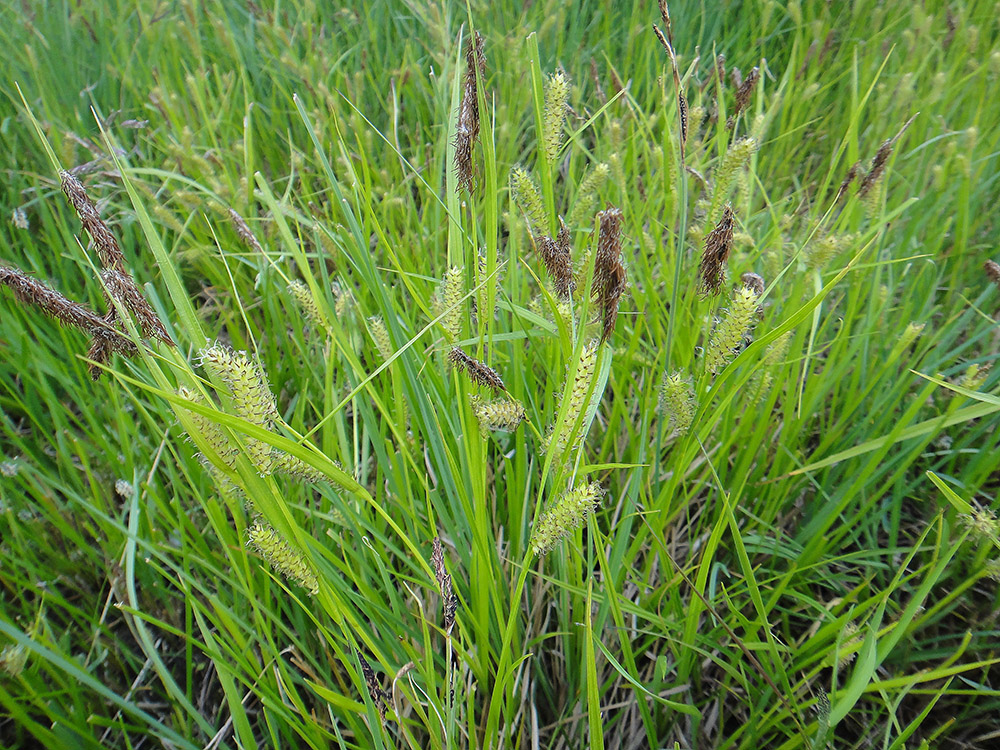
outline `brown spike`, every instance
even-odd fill
[[[622,211],[616,207],[610,205],[606,210],[599,213],[599,233],[592,292],[598,303],[602,316],[602,343],[608,340],[614,331],[620,299],[626,288],[627,282],[625,269],[621,261]]]
[[[996,285],[1000,286],[1000,264],[992,260],[987,260],[984,264],[984,270],[988,278]]]
[[[912,123],[917,115],[911,117],[893,137],[886,140],[881,144],[875,156],[867,173],[859,184],[858,195],[863,197],[873,188],[882,174],[895,144],[901,137]]]
[[[110,268],[101,272],[101,278],[109,296],[117,300],[130,312],[135,316],[143,336],[147,338],[155,338],[169,345],[174,345],[163,324],[142,294],[132,277],[114,268]],[[115,312],[112,305],[108,312]]]
[[[472,357],[459,347],[454,347],[449,351],[448,360],[456,367],[464,371],[475,384],[493,389],[495,391],[507,391],[506,387],[498,373],[486,364]]]
[[[479,104],[476,86],[477,72],[480,80],[485,79],[486,71],[486,60],[482,36],[478,31],[474,31],[468,40],[466,51],[466,69],[463,93],[459,109],[455,140],[455,165],[459,188],[472,192],[474,185],[475,173],[472,155],[480,130],[480,119]]]
[[[60,174],[62,189],[80,218],[84,228],[92,238],[103,266],[125,272],[124,257],[116,239],[102,219],[94,203],[89,197],[82,183],[75,176],[64,170]]]
[[[735,100],[734,111],[727,120],[727,126],[730,130],[734,127],[736,119],[749,105],[754,90],[759,80],[760,75],[759,68],[755,66],[740,83],[735,94]]]
[[[734,216],[731,204],[727,203],[724,208],[723,215],[716,227],[706,236],[703,254],[699,267],[699,286],[702,293],[716,295],[721,292],[725,281],[726,265],[733,244],[734,224]]]

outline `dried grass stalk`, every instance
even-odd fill
[[[688,107],[682,84],[673,44],[672,29],[672,24],[665,0],[659,0],[659,7],[666,34],[655,24],[651,25],[658,40],[667,53],[671,65],[671,69],[677,94],[679,133],[679,143],[680,159],[683,164],[685,156],[685,147],[688,128]]]
[[[590,62],[590,76],[595,88],[595,95],[598,101],[602,106],[607,103],[607,97],[603,89],[600,79],[599,72],[597,67],[596,60],[592,58]]]

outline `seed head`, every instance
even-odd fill
[[[458,601],[453,591],[451,575],[446,571],[443,548],[440,537],[434,537],[431,561],[442,598],[443,606],[443,629],[446,634],[450,634],[455,622],[455,614],[457,610]]]
[[[591,217],[597,198],[598,192],[607,181],[610,171],[608,164],[599,163],[588,172],[580,184],[569,220],[569,225],[576,227]]]
[[[543,232],[546,228],[548,223],[538,188],[526,170],[520,167],[514,167],[511,172],[511,188],[514,200],[523,213],[529,225],[529,230],[533,235]]]
[[[344,319],[350,314],[355,302],[350,288],[343,286],[337,281],[331,282],[331,289],[334,299],[334,312],[338,319]]]
[[[193,426],[194,430],[208,445],[224,466],[234,468],[237,459],[238,450],[217,424],[208,418],[196,412],[185,410]],[[185,387],[181,387],[177,390],[178,395],[187,400],[199,404],[207,404],[206,400],[198,393]],[[210,466],[212,465],[207,456],[201,455],[202,459]],[[193,435],[189,434],[189,439],[193,439]]]
[[[734,111],[727,120],[727,128],[732,129],[738,116],[747,109],[751,100],[753,92],[759,80],[760,76],[759,68],[755,66],[739,84],[735,96],[735,100]]]
[[[551,550],[574,529],[584,524],[589,516],[593,514],[605,494],[601,485],[595,482],[580,486],[563,494],[544,511],[534,527],[531,539],[532,552],[536,555],[546,554]]]
[[[526,414],[524,406],[518,401],[508,398],[504,398],[488,401],[474,395],[471,399],[473,411],[480,426],[481,433],[485,437],[492,431],[514,431],[524,419]]]
[[[388,696],[387,690],[382,689],[378,679],[371,665],[360,651],[356,650],[357,656],[361,665],[363,676],[372,701],[378,710],[381,718],[384,721],[386,713],[386,705],[385,701]]]
[[[682,152],[687,141],[689,125],[689,120],[688,103],[683,90],[678,90],[677,97],[677,103],[680,128],[680,139]]]
[[[906,349],[913,344],[922,332],[926,324],[922,323],[910,322],[901,335],[898,346],[902,349]]]
[[[601,343],[607,341],[613,333],[617,317],[620,299],[626,288],[627,283],[626,272],[621,259],[622,211],[610,205],[606,210],[599,213],[599,233],[592,292],[596,299],[602,316],[602,330]]]
[[[970,531],[973,537],[978,541],[1000,545],[1000,523],[993,512],[988,509],[972,508],[971,513],[961,515],[960,520]]]
[[[248,531],[248,545],[257,551],[271,566],[275,570],[301,585],[311,595],[318,593],[319,588],[318,579],[303,555],[292,547],[271,527],[258,522],[253,524]]]
[[[850,186],[856,178],[860,171],[860,162],[855,162],[848,170],[838,189],[836,200],[838,203],[846,193]]]
[[[557,296],[562,299],[568,299],[575,288],[570,243],[570,234],[568,229],[560,216],[560,229],[556,239],[543,235],[535,238],[536,246],[550,276]]]
[[[770,390],[773,383],[773,372],[786,358],[793,332],[786,332],[772,343],[766,351],[748,386],[748,391],[759,399],[763,398]]]
[[[162,322],[142,294],[132,276],[115,268],[107,268],[101,272],[101,278],[108,296],[116,300],[134,316],[143,336],[147,338],[155,338],[169,345],[174,345]],[[111,305],[109,313],[115,310]],[[117,318],[117,311],[113,317]]]
[[[237,234],[247,247],[255,253],[264,253],[261,245],[245,220],[240,214],[230,207],[228,213],[230,219],[234,224]]]
[[[458,187],[471,193],[474,187],[475,172],[473,162],[473,151],[480,132],[480,117],[478,97],[476,86],[477,72],[480,80],[484,80],[486,73],[486,61],[483,38],[476,30],[469,38],[466,49],[466,70],[462,98],[458,114],[455,139],[455,167],[458,178]]]
[[[23,670],[27,663],[28,655],[28,651],[23,644],[5,646],[0,654],[0,670],[13,677],[18,676]]]
[[[439,313],[444,316],[440,321],[448,341],[455,341],[461,337],[464,319],[461,301],[462,302],[464,283],[464,268],[454,266],[448,269],[440,286],[437,303],[439,308]]]
[[[137,351],[133,341],[122,333],[115,308],[111,308],[105,316],[99,316],[84,305],[70,300],[51,288],[16,268],[0,265],[0,284],[9,288],[17,299],[24,303],[37,307],[44,313],[63,323],[76,327],[90,334],[93,338],[87,357],[94,362],[88,367],[93,380],[99,378],[103,370],[99,365],[107,363],[114,352],[133,357]]]
[[[708,213],[709,220],[718,215],[729,193],[738,171],[747,167],[752,156],[758,148],[758,141],[752,137],[745,137],[734,142],[728,149],[721,162],[712,175],[714,183],[711,194],[710,207]]]
[[[546,441],[546,448],[554,454],[553,462],[557,463],[567,450],[577,445],[580,436],[577,433],[577,422],[589,403],[588,399],[595,372],[598,345],[595,341],[584,345],[578,362],[572,387],[568,393],[568,402],[564,418],[561,422],[554,423]],[[556,413],[563,411],[561,401]]]
[[[465,372],[473,383],[497,391],[503,391],[507,390],[499,374],[493,369],[484,363],[472,357],[459,347],[454,347],[449,351],[448,359],[455,367]]]
[[[852,620],[845,623],[841,636],[841,643],[837,653],[838,657],[837,661],[838,669],[843,669],[852,663],[856,657],[857,653],[863,640],[863,636],[860,632],[859,627]],[[829,664],[832,667],[832,658]]]
[[[476,286],[478,287],[476,294],[472,299],[472,325],[474,329],[478,327],[477,318],[481,311],[486,311],[487,318],[495,316],[497,308],[497,296],[496,291],[503,277],[505,264],[500,262],[498,257],[495,261],[497,265],[494,269],[494,273],[490,275],[489,270],[488,256],[485,248],[481,248],[478,254]],[[487,309],[491,295],[493,299],[493,309],[487,312]]]
[[[666,30],[666,35],[671,45],[673,44],[672,27],[672,22],[668,6],[666,0],[658,0],[658,6],[663,23]]]
[[[660,390],[659,401],[659,411],[668,418],[668,423],[671,431],[683,435],[688,431],[693,421],[697,407],[696,398],[689,377],[680,371],[675,372],[664,375]]]
[[[383,361],[388,360],[394,352],[388,330],[382,317],[380,316],[372,316],[369,320],[369,332]]]
[[[223,381],[231,391],[234,405],[240,416],[255,424],[271,430],[281,419],[276,407],[275,399],[262,366],[245,351],[235,351],[227,346],[217,344],[200,351],[200,363]]]
[[[884,170],[889,157],[891,155],[893,144],[893,139],[887,139],[881,145],[872,161],[868,171],[862,179],[858,191],[859,196],[863,197],[868,194],[875,185],[881,176]]]
[[[746,272],[741,275],[741,281],[743,285],[749,287],[758,297],[763,294],[765,287],[765,280],[759,275],[752,272]]]
[[[743,286],[733,294],[728,310],[724,311],[723,317],[718,323],[706,351],[706,368],[713,376],[726,367],[744,347],[751,331],[755,325],[757,316],[757,304],[758,296],[752,287]]]
[[[895,136],[884,141],[880,146],[866,174],[859,184],[858,195],[863,198],[875,187],[883,173],[894,146],[916,117],[916,114],[906,122]]]
[[[977,390],[985,383],[991,368],[990,364],[981,365],[973,362],[967,369],[959,382],[960,387],[973,391]]]
[[[82,183],[73,175],[63,170],[60,174],[62,189],[77,213],[84,228],[92,238],[102,264],[105,268],[113,268],[125,273],[124,257],[116,239],[102,219],[94,203],[89,197]]]
[[[307,320],[314,325],[323,328],[328,334],[332,334],[332,330],[322,314],[318,303],[307,284],[298,280],[294,280],[288,283],[287,289]]]
[[[984,575],[999,583],[1000,581],[1000,559],[991,559],[986,562],[984,568]]]
[[[114,333],[106,329],[105,323],[101,317],[80,303],[70,300],[42,282],[13,267],[0,265],[0,285],[8,287],[16,298],[23,303],[37,307],[44,313],[63,323],[77,328],[91,334],[105,330],[110,336]]]
[[[303,481],[313,483],[326,480],[325,475],[300,459],[281,450],[272,448],[271,453],[270,470],[274,473],[279,473]]]
[[[822,269],[834,258],[838,256],[846,249],[853,245],[857,238],[855,234],[829,234],[815,239],[806,246],[806,261],[809,268]]]
[[[549,163],[554,162],[562,144],[562,129],[567,107],[570,90],[569,80],[563,71],[558,71],[549,77],[545,87],[544,97],[545,101],[543,123],[543,141],[546,157]]]
[[[992,260],[987,260],[984,264],[984,270],[988,279],[998,286],[1000,286],[1000,264]]]
[[[12,216],[12,222],[17,229],[29,230],[29,222],[27,214],[23,206],[18,206],[13,209]]]
[[[141,293],[131,275],[126,271],[123,254],[114,236],[101,218],[99,212],[80,181],[71,173],[63,170],[60,174],[62,189],[77,213],[84,228],[92,238],[100,260],[105,269],[102,276],[107,294],[116,299],[135,317],[144,336],[158,339],[169,345],[173,343],[161,321]],[[111,343],[95,341],[91,350],[96,361],[105,361],[109,350],[118,350]],[[116,316],[109,313],[104,321],[113,325],[119,323]]]
[[[259,363],[244,351],[235,351],[224,345],[216,345],[200,351],[200,363],[224,382],[231,392],[233,405],[240,416],[254,424],[270,430],[281,421],[265,372]],[[245,441],[248,456],[256,468],[264,475],[271,473],[273,459],[271,445],[248,437]]]
[[[732,249],[735,222],[731,204],[727,203],[723,210],[722,218],[712,231],[706,236],[704,249],[701,261],[699,265],[699,289],[703,295],[717,295],[722,291],[725,281],[727,261]]]

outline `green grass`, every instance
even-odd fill
[[[246,7],[222,1],[134,2],[10,4],[0,11],[0,131],[4,144],[0,257],[104,313],[96,253],[59,188],[57,170],[92,162],[80,175],[178,346],[153,345],[132,361],[117,356],[96,384],[87,375],[87,339],[0,292],[0,647],[0,737],[5,747],[519,747],[846,748],[991,747],[1000,706],[996,522],[969,526],[970,505],[995,510],[1000,486],[1000,367],[965,389],[966,372],[998,359],[1000,290],[981,270],[996,251],[1000,126],[1000,16],[991,2],[892,4],[806,2],[672,3],[673,37],[693,113],[716,105],[712,55],[762,78],[734,137],[753,134],[760,145],[724,195],[711,193],[731,143],[732,83],[715,121],[692,121],[684,170],[679,167],[676,97],[668,60],[649,26],[660,19],[653,3],[397,2],[337,10],[306,0]],[[595,333],[593,302],[583,298],[563,317],[507,184],[517,164],[539,184],[549,234],[570,215],[574,258],[592,258],[596,210],[621,207],[629,286],[612,340],[601,348],[580,415],[568,408],[581,350]],[[738,235],[727,285],[752,270],[767,282],[753,341],[713,379],[703,354],[727,300],[697,293],[702,240],[725,199],[733,203]],[[496,369],[528,415],[517,431],[481,437],[469,396],[488,395],[446,365],[448,310],[437,303],[439,281],[451,266],[463,267],[460,343]],[[241,417],[220,379],[199,366],[198,351],[216,340],[260,357],[283,420],[273,433]],[[477,193],[459,192],[451,160],[470,22],[486,39]],[[608,492],[595,514],[546,556],[531,555],[532,524],[569,487],[596,481]],[[272,570],[246,539],[258,515],[307,560],[320,581],[316,596]],[[561,66],[573,82],[562,150],[552,162],[541,146],[545,79]],[[848,167],[869,160],[913,116],[872,195],[834,200]],[[692,429],[677,435],[657,407],[662,377],[681,370],[697,395]],[[323,481],[260,475],[249,458],[261,440],[306,462]],[[459,602],[454,630],[443,633],[442,601],[430,554],[438,535]],[[206,418],[241,448],[238,461],[212,472],[202,463]],[[602,162],[610,173],[593,206],[577,205],[585,175]],[[543,446],[554,422],[581,446],[560,463]],[[320,319],[308,318],[287,289],[293,279],[308,285]],[[384,721],[363,676],[359,650],[388,696]],[[240,239],[228,209],[246,218],[263,251]],[[384,321],[393,355],[379,352],[372,317]],[[182,384],[210,398],[195,406],[175,394]],[[22,208],[28,229],[8,220]]]

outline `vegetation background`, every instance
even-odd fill
[[[995,2],[672,2],[670,32],[690,110],[683,164],[672,66],[650,25],[665,26],[655,3],[388,2],[367,4],[24,0],[0,8],[0,137],[3,141],[0,258],[102,314],[107,308],[92,241],[59,189],[59,169],[74,169],[124,250],[127,264],[178,346],[150,343],[134,358],[113,357],[96,383],[88,376],[87,336],[0,292],[0,745],[11,748],[461,747],[990,748],[1000,743],[997,600],[1000,439],[998,284],[996,241],[1000,136],[1000,9]],[[591,351],[596,212],[620,207],[628,286],[610,341]],[[453,162],[470,29],[482,34],[487,64],[474,89],[481,116],[473,192],[460,189]],[[491,394],[445,362],[453,343],[496,369],[527,417],[514,431],[479,430]],[[212,365],[231,348],[261,363],[277,403],[275,418],[250,419],[232,377]],[[705,239],[730,202],[735,238],[723,294],[700,294],[698,268]],[[566,219],[582,292],[567,301],[554,294],[535,239],[555,232]],[[732,346],[718,347],[748,271],[767,285]],[[563,518],[547,555],[537,555],[542,515],[599,488],[604,498]],[[884,142],[892,140],[868,191],[839,187],[854,163],[862,180]],[[741,81],[757,66],[760,80],[731,124]],[[558,70],[569,83],[565,110],[552,92]],[[729,365],[707,366],[712,347]]]

